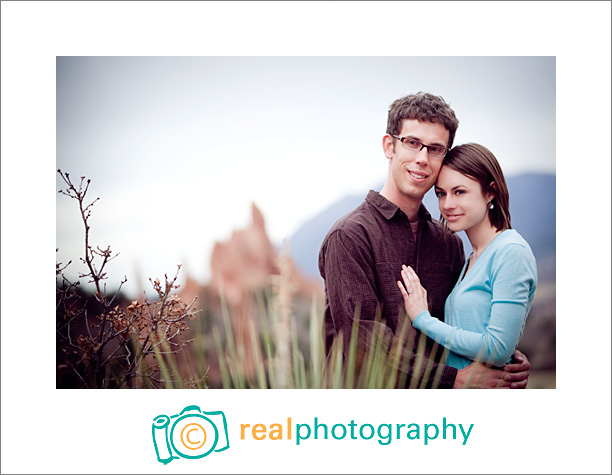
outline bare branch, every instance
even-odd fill
[[[169,279],[166,273],[163,284],[159,279],[149,279],[159,300],[152,302],[144,294],[144,302],[133,302],[124,309],[116,304],[122,288],[127,281],[125,276],[112,296],[107,293],[107,265],[120,254],[113,254],[110,246],[100,247],[91,243],[89,222],[94,204],[98,203],[99,197],[87,204],[86,200],[91,180],[82,177],[76,186],[68,174],[57,170],[67,187],[58,192],[77,201],[84,228],[84,255],[79,258],[88,270],[79,274],[78,282],[72,283],[63,274],[72,261],[65,265],[56,262],[57,316],[56,334],[66,362],[60,364],[70,368],[77,377],[82,387],[128,387],[137,382],[134,378],[147,378],[155,385],[164,385],[175,381],[162,381],[154,363],[145,359],[158,351],[166,357],[173,357],[180,352],[192,341],[182,338],[181,334],[188,330],[187,319],[193,319],[199,311],[194,308],[196,298],[188,306],[171,293],[180,287],[176,284],[181,266],[179,265],[173,278]],[[81,278],[94,285],[93,299],[103,308],[92,319],[88,314],[87,301],[76,292]],[[77,327],[82,327],[86,335],[72,336]],[[143,363],[147,369],[144,373],[138,370]],[[108,374],[114,374],[109,380]]]

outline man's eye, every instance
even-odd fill
[[[412,139],[408,139],[407,142],[411,147],[416,147],[420,146],[420,142],[416,140]]]
[[[443,149],[442,147],[434,146],[430,146],[429,148],[431,153],[438,154],[442,153]]]

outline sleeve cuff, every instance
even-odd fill
[[[428,318],[432,318],[430,313],[428,310],[422,311],[424,312],[419,313],[415,319],[412,324],[413,327],[421,331],[423,327]]]

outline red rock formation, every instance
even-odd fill
[[[215,243],[211,258],[211,287],[216,290],[222,289],[229,306],[235,308],[240,308],[245,294],[269,286],[269,276],[279,272],[276,262],[277,252],[267,236],[263,215],[256,205],[252,203],[252,223],[245,228],[233,232],[229,241],[221,243]]]
[[[271,243],[265,229],[264,217],[256,205],[252,203],[252,223],[245,228],[233,232],[229,241],[215,244],[211,258],[211,286],[214,291],[222,288],[229,306],[239,309],[242,305],[244,297],[253,292],[269,287],[271,283],[270,276],[279,275],[279,253]],[[297,269],[293,268],[292,279],[296,287],[296,292],[310,298],[313,292],[322,293],[322,286],[317,282],[306,279]]]
[[[215,325],[223,326],[219,297],[221,293],[227,303],[231,325],[237,347],[241,347],[246,358],[241,369],[249,377],[253,376],[255,368],[252,356],[252,330],[259,331],[258,311],[253,294],[264,289],[278,290],[281,260],[279,253],[266,234],[264,217],[256,205],[252,203],[252,222],[243,229],[233,231],[229,240],[215,243],[210,260],[211,278],[210,283],[206,286],[198,288],[189,276],[180,294],[184,301],[190,302],[194,295],[202,296],[197,305],[202,308],[216,321]],[[307,279],[296,269],[290,259],[283,261],[285,276],[286,305],[291,313],[294,302],[300,301],[300,312],[308,311],[313,294],[322,296],[323,288],[319,282]],[[209,373],[209,378],[213,387],[220,385],[220,378],[213,363]],[[208,341],[209,346],[215,344]]]

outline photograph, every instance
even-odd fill
[[[556,341],[555,269],[556,265],[555,57],[386,57],[57,57],[57,110],[57,388],[366,388],[555,387]]]

